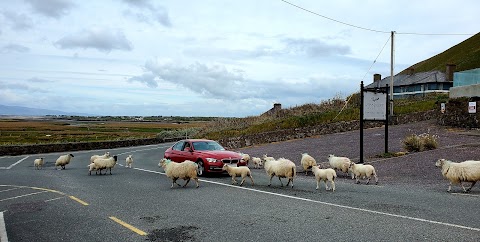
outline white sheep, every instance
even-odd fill
[[[237,182],[235,178],[238,176],[242,177],[242,179],[240,185],[241,187],[245,181],[247,176],[250,178],[252,187],[254,185],[254,181],[249,168],[245,166],[238,167],[234,167],[227,165],[229,164],[224,164],[223,168],[222,166],[222,171],[227,171],[227,172],[232,178],[232,184],[237,184]]]
[[[105,174],[106,174],[108,169],[110,171],[110,175],[112,175],[111,170],[115,165],[117,162],[117,156],[115,155],[116,156],[105,158],[98,158],[88,165],[89,169],[89,175],[91,175],[91,171],[94,170],[102,175],[102,170],[104,169],[106,170]]]
[[[301,154],[301,164],[305,172],[305,175],[308,175],[308,169],[311,169],[312,167],[317,165],[316,162],[316,160],[311,156],[306,153],[302,153],[304,154]]]
[[[198,166],[195,162],[188,160],[184,160],[186,161],[180,163],[174,162],[168,159],[162,158],[157,166],[161,166],[164,170],[167,176],[172,179],[172,184],[171,189],[176,183],[179,187],[181,185],[176,182],[177,179],[182,179],[186,181],[183,187],[186,187],[190,180],[193,179],[196,183],[196,188],[198,188],[199,184],[197,175],[198,171]]]
[[[337,177],[336,172],[333,168],[322,169],[315,165],[316,166],[312,166],[312,173],[314,173],[317,185],[315,190],[318,190],[320,181],[322,180],[325,184],[326,191],[330,190],[335,191],[335,178]],[[327,182],[328,181],[330,181],[331,186],[329,189]]]
[[[378,178],[375,169],[372,165],[366,164],[356,164],[353,162],[351,162],[349,167],[351,168],[352,173],[355,177],[357,185],[359,183],[360,183],[359,179],[364,179],[365,177],[368,179],[366,183],[368,185],[372,176],[375,178],[375,184],[378,184]]]
[[[262,167],[263,165],[262,159],[258,157],[252,157],[252,161],[254,165],[254,169],[255,167],[256,169]]]
[[[34,160],[34,163],[35,169],[42,169],[42,168],[44,164],[44,158],[42,157],[43,158],[38,158]]]
[[[241,153],[242,158],[241,159],[242,161],[246,163],[247,167],[250,159],[250,156],[247,154],[245,154]]]
[[[450,181],[449,186],[447,190],[449,193],[451,190],[452,184],[460,184],[464,192],[470,192],[470,191],[477,181],[480,181],[480,161],[470,160],[458,163],[449,160],[443,159],[438,159],[435,165],[440,168],[443,176]],[[462,182],[471,182],[471,186],[467,189],[463,186]]]
[[[332,154],[331,153],[328,157],[330,167],[335,170],[339,170],[343,172],[344,173],[349,173],[349,168],[351,161],[349,158],[345,157],[338,157]],[[352,178],[353,180],[353,175]]]
[[[264,163],[268,160],[275,160],[274,157],[266,156],[268,155],[264,154],[262,160],[263,158],[263,163]]]
[[[127,158],[126,156],[126,163],[125,167],[132,168],[133,158],[134,157],[130,154]]]
[[[283,187],[283,183],[280,178],[287,178],[288,180],[287,187],[291,181],[291,185],[292,189],[294,185],[293,181],[296,174],[296,164],[289,160],[284,158],[277,159],[279,160],[266,159],[264,163],[264,167],[267,174],[270,178],[270,182],[268,186],[271,186],[271,182],[274,175],[278,177],[282,187]]]
[[[92,155],[90,159],[90,163],[93,163],[94,160],[98,158],[106,158],[110,157],[110,153],[108,151],[106,152],[102,155]]]
[[[70,163],[71,159],[75,156],[72,154],[65,154],[67,155],[62,155],[56,160],[55,165],[55,169],[57,169],[57,166],[61,166],[61,169],[65,169],[65,166]]]

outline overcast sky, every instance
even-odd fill
[[[371,84],[374,72],[386,77],[390,75],[390,31],[396,31],[395,40],[395,73],[460,43],[472,35],[418,35],[401,33],[440,34],[474,34],[478,32],[480,1],[475,0],[455,1],[431,0],[413,1],[383,0],[360,1],[354,0],[289,0],[306,11],[280,0],[167,0],[163,1],[135,0],[17,0],[13,1],[0,1],[0,104],[101,115],[158,116],[207,116],[240,117],[259,115],[272,107],[274,103],[281,103],[284,108],[310,103],[317,103],[337,96],[344,97],[358,91],[360,83]]]

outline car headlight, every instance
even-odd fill
[[[218,160],[214,158],[206,158],[206,159],[209,163],[213,163],[218,162]]]

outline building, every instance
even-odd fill
[[[450,89],[449,98],[468,97],[480,97],[480,68],[469,70],[459,72],[455,72],[454,75],[453,87]]]
[[[415,96],[424,96],[430,93],[448,93],[450,88],[453,86],[453,76],[456,66],[454,65],[446,65],[446,73],[439,71],[434,71],[414,73],[414,69],[412,68],[406,70],[406,74],[398,74],[394,76],[393,85],[393,91],[394,99],[399,98],[403,98]],[[380,74],[374,74],[374,82],[366,86],[366,88],[384,88],[391,83],[391,77],[381,78]]]

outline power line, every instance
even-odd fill
[[[292,3],[285,0],[280,0],[283,2],[302,10],[315,15],[341,24],[360,29],[367,31],[381,33],[386,33],[390,34],[391,32],[392,31],[387,31],[379,30],[368,28],[363,27],[340,21],[315,12],[302,7]],[[439,36],[444,35],[474,35],[476,34],[456,33],[425,33],[405,32],[396,32],[396,34],[405,35],[435,35]]]

